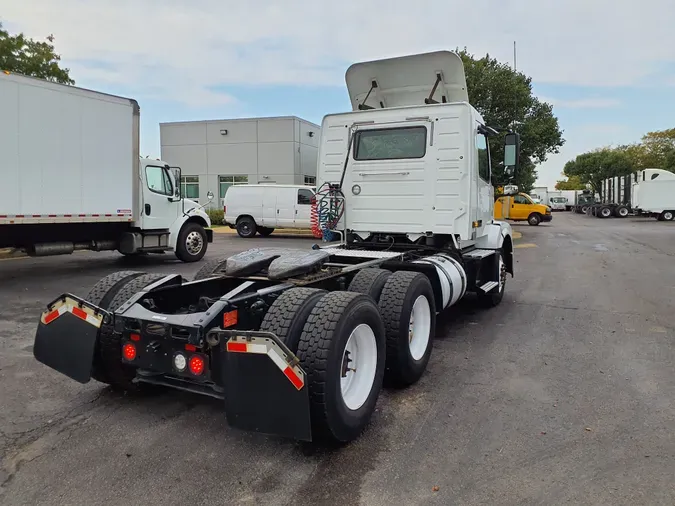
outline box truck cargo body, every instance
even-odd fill
[[[140,158],[139,145],[140,109],[135,100],[110,95],[22,76],[2,73],[0,77],[0,187],[0,248],[16,248],[36,256],[69,253],[75,250],[117,250],[124,254],[173,251],[184,261],[201,259],[211,238],[206,228],[210,226],[209,218],[195,203],[182,198],[180,191],[180,169],[168,167],[163,161]]]

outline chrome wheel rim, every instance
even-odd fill
[[[194,256],[199,254],[203,247],[204,243],[202,235],[198,231],[193,231],[188,234],[185,242],[186,248],[189,254]]]

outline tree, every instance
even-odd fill
[[[628,175],[633,171],[633,165],[631,159],[625,152],[618,149],[604,148],[579,155],[574,160],[567,162],[564,168],[564,174],[570,177],[577,177],[582,181],[588,181],[591,185],[593,191],[602,197],[601,186],[602,180],[612,177]]]
[[[574,175],[568,177],[566,181],[557,181],[555,188],[557,190],[582,190],[586,188],[586,183],[582,181],[578,175]]]
[[[69,69],[59,67],[61,56],[55,52],[53,44],[54,39],[53,35],[47,36],[47,42],[42,42],[27,38],[22,33],[12,36],[0,26],[0,70],[18,73],[64,84],[74,85],[75,81],[69,77]]]
[[[531,78],[488,56],[477,58],[465,49],[457,51],[464,63],[469,99],[471,103],[481,114],[487,125],[505,130],[512,124],[516,125],[514,130],[521,134],[521,161],[515,180],[521,191],[529,192],[536,182],[536,165],[546,161],[549,154],[557,153],[564,142],[557,118],[553,114],[552,105],[542,102],[532,94]],[[505,183],[502,163],[504,149],[502,142],[492,142],[490,146],[493,171],[493,185],[496,187]]]

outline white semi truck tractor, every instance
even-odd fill
[[[345,74],[353,111],[325,116],[321,130],[316,201],[319,223],[340,238],[334,243],[314,245],[311,249],[257,248],[206,263],[193,280],[171,275],[124,271],[106,276],[85,295],[63,294],[48,305],[39,321],[33,350],[37,360],[83,384],[93,379],[129,391],[161,385],[221,399],[228,422],[232,427],[304,440],[352,441],[366,428],[383,385],[405,387],[416,383],[427,369],[433,349],[437,315],[466,297],[488,309],[503,301],[508,274],[514,274],[514,248],[510,224],[493,219],[493,190],[488,138],[499,135],[469,103],[462,59],[456,53],[444,51],[355,64]],[[510,132],[504,136],[505,150],[505,174],[512,176],[518,161],[519,135]]]
[[[125,255],[171,252],[185,262],[198,261],[203,257],[212,238],[210,218],[197,203],[181,196],[180,168],[170,168],[165,162],[139,157],[140,109],[135,100],[110,95],[24,76],[1,72],[0,81],[0,247],[23,251],[32,257],[67,254],[80,250],[116,250]]]

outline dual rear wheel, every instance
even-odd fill
[[[351,441],[360,434],[372,416],[383,383],[402,387],[415,383],[425,371],[431,352],[436,318],[435,303],[431,283],[425,275],[414,272],[401,271],[393,273],[379,269],[367,269],[359,272],[352,281],[348,291],[328,292],[316,289],[296,288],[285,291],[270,307],[261,326],[261,330],[275,333],[300,360],[301,365],[307,374],[313,434],[317,438],[342,442]]]

